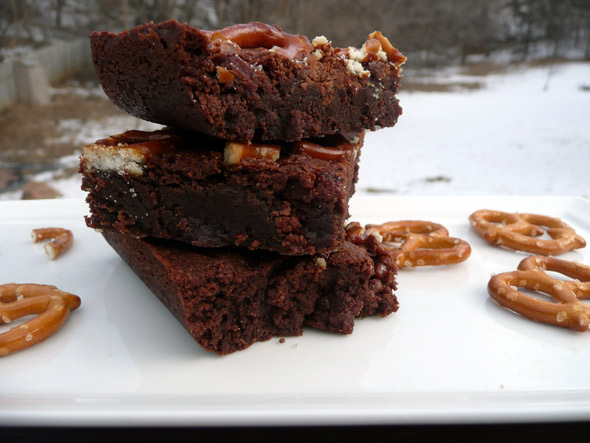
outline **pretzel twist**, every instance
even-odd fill
[[[569,225],[558,218],[535,214],[510,213],[485,209],[477,211],[470,215],[469,219],[473,228],[484,240],[493,245],[543,255],[558,255],[573,249],[586,247],[586,241],[579,235]],[[539,239],[546,232],[552,239]]]
[[[50,285],[9,283],[0,285],[0,324],[6,324],[29,315],[38,315],[34,318],[16,326],[0,335],[0,356],[5,356],[17,351],[30,347],[44,340],[60,329],[69,316],[70,311],[77,309],[82,302],[78,296],[62,291],[55,287]]]
[[[529,256],[521,261],[518,267],[519,270],[537,269],[544,271],[553,271],[574,279],[573,281],[563,281],[563,284],[567,285],[574,293],[578,299],[590,299],[590,266],[585,265],[577,262],[564,260],[549,256]]]
[[[368,234],[379,234],[382,238],[383,244],[393,252],[398,267],[434,266],[455,264],[465,261],[471,254],[470,245],[464,240],[448,236],[448,230],[440,224],[418,220],[405,220],[401,221],[393,221],[378,225],[366,225]]]
[[[34,242],[36,243],[40,241],[49,239],[53,240],[44,245],[44,250],[51,260],[55,259],[71,247],[73,243],[73,233],[69,230],[62,228],[51,227],[47,228],[40,228],[32,230],[31,236]]]
[[[587,331],[590,327],[590,307],[579,299],[590,299],[590,267],[581,264],[552,257],[531,256],[521,261],[517,271],[507,272],[493,276],[488,283],[488,292],[500,305],[512,310],[532,320],[567,328],[582,332]],[[521,292],[516,288],[524,288],[532,291],[541,292],[552,297],[557,302],[545,301]],[[575,281],[565,281],[554,278],[544,272],[546,270],[554,271],[579,280]]]

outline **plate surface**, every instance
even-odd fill
[[[191,425],[406,424],[590,420],[590,335],[532,322],[500,307],[487,294],[486,285],[492,274],[514,270],[525,254],[489,246],[470,229],[467,216],[481,208],[538,213],[560,217],[590,241],[590,201],[573,197],[386,197],[356,196],[351,201],[352,218],[364,224],[406,219],[428,220],[446,225],[451,235],[469,241],[473,255],[464,263],[448,267],[401,270],[398,276],[400,311],[388,317],[357,320],[353,335],[343,336],[307,329],[302,337],[287,337],[283,344],[276,338],[223,358],[203,351],[98,234],[85,226],[83,218],[87,211],[84,201],[73,200],[0,202],[0,283],[47,283],[81,296],[82,304],[58,333],[41,344],[1,359],[0,425],[112,426]],[[74,247],[63,256],[50,262],[40,244],[33,244],[29,234],[33,227],[60,226],[74,231]],[[588,248],[565,253],[561,258],[590,263]]]

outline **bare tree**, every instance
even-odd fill
[[[57,39],[85,36],[92,30],[105,30],[118,31],[151,21],[159,22],[173,18],[203,29],[216,29],[235,23],[259,21],[275,24],[290,33],[304,34],[311,38],[317,35],[325,35],[336,46],[359,46],[371,31],[380,30],[406,55],[410,55],[410,63],[417,65],[448,63],[466,63],[475,54],[487,56],[498,50],[512,50],[526,60],[531,54],[532,49],[543,45],[551,47],[553,57],[565,56],[574,47],[582,57],[590,58],[590,0],[300,0],[86,0],[82,2],[74,0],[0,0],[0,49],[24,40],[34,45]]]

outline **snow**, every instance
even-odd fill
[[[590,197],[588,170],[590,163],[590,90],[590,63],[568,63],[563,65],[540,67],[472,79],[450,75],[449,81],[484,81],[485,87],[480,89],[448,92],[400,92],[400,100],[404,111],[396,126],[367,134],[362,152],[358,192],[386,191],[402,195],[572,195]]]
[[[590,197],[588,166],[590,162],[590,63],[572,62],[556,65],[513,70],[507,73],[479,76],[466,76],[453,69],[438,75],[434,82],[483,84],[480,89],[456,88],[446,92],[404,92],[399,95],[404,111],[395,127],[381,129],[366,135],[362,150],[357,194],[386,192],[398,195],[567,195]],[[75,140],[81,147],[97,139],[128,129],[154,129],[159,126],[129,117],[86,122],[76,119],[59,122],[65,128],[77,128]],[[80,189],[80,177],[58,178],[60,173],[46,172],[32,178],[39,181],[46,181],[66,198],[81,198],[85,195]],[[77,165],[79,152],[60,161],[65,167]],[[19,197],[17,193],[3,195],[2,199]]]

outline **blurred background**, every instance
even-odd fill
[[[590,119],[590,0],[219,0],[0,0],[0,200],[81,197],[77,172],[78,157],[85,144],[128,129],[154,129],[159,126],[130,117],[112,106],[97,83],[90,58],[88,35],[93,30],[119,31],[150,21],[158,22],[173,18],[202,29],[216,29],[236,23],[258,20],[277,25],[287,32],[309,36],[324,35],[336,46],[361,46],[370,32],[380,30],[407,56],[400,98],[404,111],[397,126],[369,134],[362,154],[359,192],[410,194],[561,194],[590,196],[586,169],[590,161],[590,133],[585,127]]]

